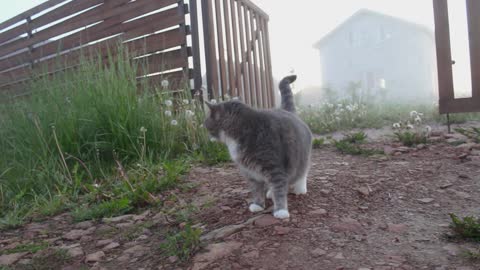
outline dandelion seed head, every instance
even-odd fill
[[[161,86],[164,88],[167,88],[169,85],[169,81],[165,79],[166,80],[162,80],[161,82]]]
[[[178,122],[176,120],[172,120],[171,123],[171,125],[176,126],[178,125]]]
[[[166,100],[165,103],[165,105],[169,107],[173,105],[173,102],[170,100]]]
[[[187,105],[191,103],[190,102],[188,99],[183,99],[183,104]]]
[[[166,110],[165,113],[165,115],[169,117],[172,116],[172,112],[170,110]]]
[[[217,100],[213,99],[209,102],[212,104],[217,104]]]
[[[146,128],[142,126],[140,129],[140,132],[145,133],[147,132],[147,129]]]

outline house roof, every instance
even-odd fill
[[[360,9],[343,22],[340,24],[314,44],[313,47],[318,49],[322,46],[333,36],[342,29],[349,24],[359,18],[366,16],[374,16],[396,21],[410,27],[417,29],[417,30],[425,33],[433,39],[434,38],[433,31],[427,27],[422,25],[418,24],[399,18],[381,13],[374,11],[366,9]]]

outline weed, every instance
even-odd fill
[[[356,132],[354,133],[350,133],[346,134],[342,141],[354,144],[363,143],[366,141],[367,137],[367,135],[363,132]]]
[[[480,128],[472,127],[470,129],[460,128],[456,128],[455,131],[471,139],[477,143],[480,143]]]
[[[344,154],[357,155],[369,156],[379,154],[383,154],[383,151],[375,149],[371,149],[361,146],[366,140],[367,136],[364,132],[358,132],[356,133],[346,134],[344,138],[338,141],[337,140],[333,140],[335,148]]]
[[[186,224],[184,228],[179,232],[172,235],[168,236],[164,243],[160,245],[161,250],[165,252],[166,256],[176,256],[182,261],[186,261],[191,258],[200,247],[200,238],[202,231],[198,228],[192,228],[190,224]]]
[[[42,243],[37,243],[23,244],[16,247],[15,248],[2,251],[0,251],[0,255],[7,254],[9,254],[23,252],[35,253],[48,247],[48,243],[44,242],[40,242]]]
[[[122,198],[124,199],[119,199],[102,202],[98,204],[91,205],[87,207],[83,206],[80,206],[74,209],[72,213],[73,218],[77,222],[94,219],[99,219],[105,217],[111,217],[120,215],[125,214],[132,210],[131,201],[126,198]]]
[[[480,250],[476,251],[475,251],[468,250],[464,252],[464,256],[468,259],[476,261],[479,260],[480,262]]]
[[[452,222],[450,226],[455,233],[455,236],[459,238],[471,240],[480,241],[480,219],[476,218],[472,216],[468,216],[462,219],[456,216],[455,214],[451,213],[450,216]]]
[[[410,147],[413,146],[420,144],[426,144],[427,142],[427,138],[424,134],[420,134],[415,132],[408,131],[394,132],[394,134],[399,142],[400,141],[404,146]]]
[[[71,258],[65,249],[48,249],[44,250],[40,256],[34,256],[31,261],[27,264],[22,266],[22,269],[49,270],[50,269],[60,269],[66,265],[70,262]]]
[[[392,124],[395,131],[394,135],[399,142],[408,147],[414,146],[420,144],[426,144],[430,135],[431,129],[429,126],[422,126],[422,118],[424,115],[423,113],[419,113],[413,110],[410,114],[410,118],[407,120]]]
[[[323,138],[314,138],[312,142],[312,147],[316,149],[317,148],[321,148],[325,143],[325,139]]]

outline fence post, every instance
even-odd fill
[[[213,32],[214,31],[213,24],[212,12],[211,0],[202,0],[202,10],[203,30],[205,53],[206,70],[207,88],[208,98],[209,100],[214,98],[214,83],[217,84],[213,80],[215,70],[214,70],[213,65],[215,62],[215,68],[216,70],[216,61],[212,61],[215,57],[215,38]]]
[[[194,87],[192,91],[192,98],[198,95],[199,99],[203,102],[203,95],[201,87],[202,87],[202,76],[200,55],[199,40],[198,12],[197,0],[190,0],[190,18],[192,41],[193,68]]]

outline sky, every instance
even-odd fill
[[[292,1],[270,0],[251,0],[269,14],[270,18],[269,26],[270,32],[273,72],[275,78],[281,78],[292,70],[299,76],[296,87],[300,89],[310,86],[316,86],[321,85],[320,72],[320,60],[318,51],[313,48],[313,44],[354,13],[360,9],[368,9],[404,19],[434,29],[432,0],[300,0]],[[458,0],[450,0],[452,14],[460,14],[460,16],[453,16],[451,23],[451,29],[461,29],[452,36],[453,56],[457,62],[454,71],[455,84],[465,88],[470,88],[468,77],[468,50],[465,23],[465,12],[464,1]],[[15,0],[15,4],[3,5],[0,11],[0,21],[3,21],[17,14],[41,3],[46,0]]]

